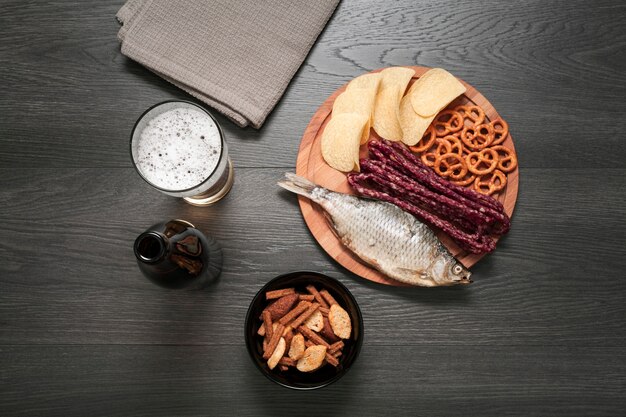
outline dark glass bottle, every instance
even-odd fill
[[[198,230],[190,223],[183,220],[171,220],[163,223],[156,224],[137,237],[134,244],[134,252],[140,269],[146,277],[158,285],[167,288],[178,289],[182,288],[193,289],[200,289],[214,282],[219,276],[222,266],[222,250],[218,243],[211,237],[206,236]]]

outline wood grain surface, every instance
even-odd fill
[[[129,130],[142,111],[158,101],[188,96],[120,54],[114,15],[124,1],[4,1],[0,6],[0,390],[0,416],[144,416],[240,415],[244,416],[313,415],[616,416],[626,410],[626,280],[624,274],[626,223],[626,117],[626,5],[619,1],[402,1],[344,0],[262,130],[240,129],[219,116],[237,172],[233,191],[217,206],[199,209],[150,189],[133,171],[128,153]],[[293,171],[301,135],[315,110],[334,90],[362,72],[393,65],[444,66],[485,94],[510,125],[520,161],[520,188],[511,232],[499,242],[498,250],[473,267],[475,283],[466,288],[426,289],[391,288],[362,280],[335,263],[313,240],[299,212],[297,198],[274,185],[286,170]],[[293,392],[266,381],[246,355],[242,325],[250,299],[265,282],[279,274],[303,268],[336,276],[354,293],[364,315],[365,338],[362,351],[353,369],[337,383],[316,392]],[[224,271],[217,284],[203,292],[169,291],[153,286],[139,274],[131,251],[134,238],[152,224],[172,217],[187,219],[222,242],[225,258]]]

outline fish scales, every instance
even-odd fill
[[[306,197],[317,203],[329,214],[333,228],[343,244],[363,260],[391,278],[409,284],[423,286],[443,286],[469,283],[470,272],[457,261],[441,243],[430,228],[396,206],[388,203],[330,191],[294,174],[286,174],[286,179],[278,183],[283,188]]]

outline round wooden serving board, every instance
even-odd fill
[[[345,90],[347,84],[337,90],[321,105],[312,118],[303,135],[297,159],[296,173],[323,187],[339,192],[354,194],[347,181],[345,174],[328,166],[323,159],[321,152],[321,135],[330,118],[334,99]],[[348,249],[344,247],[333,231],[320,206],[303,197],[299,197],[299,202],[302,213],[308,227],[317,241],[328,254],[348,270],[366,279],[383,284],[397,286],[406,285],[386,277],[385,275],[364,263]],[[451,103],[450,107],[471,103],[481,107],[490,121],[500,117],[495,109],[487,99],[474,88],[462,80],[459,80],[467,87],[466,93]],[[518,192],[519,169],[508,174],[507,187],[495,196],[503,204],[508,215],[512,216]],[[457,259],[469,268],[484,256],[468,253],[462,250],[443,232],[437,230],[437,236]],[[414,66],[408,68],[415,69],[415,75],[409,85],[431,68]],[[514,151],[513,141],[510,133],[503,145]],[[367,145],[362,145],[361,150],[361,157],[367,157]],[[372,129],[371,138],[378,137]],[[381,68],[371,72],[380,72]]]

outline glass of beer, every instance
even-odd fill
[[[143,113],[133,128],[130,145],[133,164],[140,176],[150,185],[165,194],[183,198],[188,203],[198,206],[207,206],[215,203],[227,195],[233,184],[234,174],[223,133],[217,122],[211,114],[201,106],[185,101],[166,101],[153,106]]]

